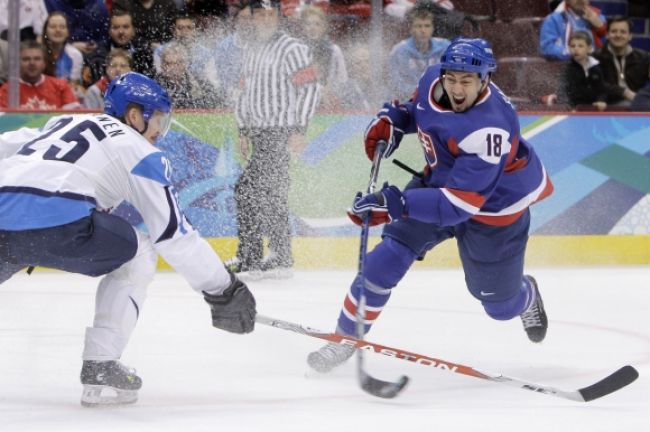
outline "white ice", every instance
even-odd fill
[[[528,342],[519,320],[497,322],[489,319],[465,289],[462,274],[459,270],[414,270],[406,276],[367,339],[375,342],[571,391],[593,383],[627,363],[639,369],[640,378],[628,387],[594,402],[578,403],[374,354],[365,355],[369,373],[390,381],[405,373],[413,382],[396,400],[382,400],[364,393],[357,385],[354,361],[324,377],[308,373],[304,357],[322,344],[320,340],[261,325],[251,335],[232,335],[212,328],[206,303],[175,273],[158,274],[122,362],[136,368],[145,382],[136,405],[98,409],[81,408],[79,376],[84,329],[92,320],[95,279],[59,273],[19,274],[0,287],[0,431],[102,431],[345,432],[415,430],[419,431],[578,432],[650,431],[650,267],[620,267],[614,268],[534,269],[551,320],[547,337],[540,346]],[[325,330],[333,329],[344,294],[355,272],[351,271],[299,271],[292,280],[250,282],[262,314]]]

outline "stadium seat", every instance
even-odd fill
[[[511,22],[493,21],[482,21],[480,24],[480,35],[492,44],[494,53],[497,58],[508,56],[537,56],[539,52],[539,29],[544,18],[537,17],[519,18]]]
[[[495,16],[495,0],[453,0],[454,9],[465,13],[470,15],[485,16]]]
[[[550,11],[547,0],[501,0],[496,3],[495,13],[498,19],[505,21],[510,21],[517,18],[532,17],[544,17],[550,13]]]
[[[550,61],[540,57],[503,57],[498,60],[497,70],[494,75],[493,80],[504,92],[516,102],[535,103],[539,102],[542,96],[551,93],[555,93],[557,90],[564,63]]]

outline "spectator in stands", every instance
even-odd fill
[[[131,0],[129,1],[122,0],[113,2],[113,14],[117,11],[126,11],[131,13],[136,31],[136,38],[142,46],[148,43],[151,49],[155,49],[172,38],[172,29],[175,17],[179,14],[173,0]]]
[[[356,40],[345,50],[349,74],[349,78],[341,95],[341,108],[349,110],[369,112],[373,108],[379,105],[383,99],[383,93],[380,93],[372,79],[371,69],[373,65],[369,47],[367,42],[360,40]]]
[[[68,20],[68,25],[70,33],[69,39],[72,44],[86,56],[94,52],[98,46],[102,46],[108,44],[108,32],[109,16],[107,7],[102,0],[45,0],[49,13],[57,11],[64,13]]]
[[[590,34],[584,31],[578,30],[571,35],[569,42],[569,51],[572,59],[566,64],[561,80],[561,84],[557,99],[560,104],[567,104],[572,108],[579,107],[584,110],[585,105],[593,106],[597,111],[604,111],[607,106],[607,91],[604,84],[603,73],[598,61],[590,55],[593,51],[593,47]]]
[[[135,30],[131,13],[123,10],[116,10],[110,18],[109,36],[110,40],[109,44],[98,48],[92,57],[87,59],[87,63],[90,67],[92,71],[92,76],[98,79],[104,74],[105,59],[108,53],[114,48],[120,48],[126,50],[132,59],[133,70],[140,73],[150,76],[154,76],[153,59],[153,55],[148,45],[135,38]]]
[[[604,17],[597,8],[590,6],[589,0],[565,0],[559,4],[555,10],[544,19],[540,32],[540,50],[541,54],[551,59],[560,60],[568,60],[572,57],[569,52],[568,45],[570,35],[577,30],[583,30],[591,33],[595,48],[600,48],[602,44],[602,38],[606,33],[607,25]]]
[[[119,48],[113,48],[106,57],[105,74],[100,79],[88,88],[84,100],[84,108],[103,110],[104,106],[104,95],[107,88],[111,81],[118,76],[132,70],[132,60],[128,52]]]
[[[49,15],[44,24],[42,35],[44,44],[46,51],[45,64],[46,62],[45,74],[65,79],[75,88],[81,84],[81,75],[83,63],[83,56],[81,52],[68,42],[69,30],[67,17],[61,12],[54,12]]]
[[[172,40],[155,49],[153,53],[153,60],[156,74],[161,74],[161,53],[167,46],[175,44],[184,47],[187,56],[189,72],[198,78],[205,79],[206,75],[206,64],[210,58],[211,54],[209,50],[201,42],[197,36],[196,24],[193,17],[184,14],[180,14],[175,18],[174,27],[174,36]]]
[[[416,0],[384,0],[384,11],[387,15],[398,18],[403,19],[407,14],[407,12],[411,10]],[[454,10],[454,6],[451,0],[428,0],[430,3],[440,7],[447,10]]]
[[[213,57],[213,64],[216,71],[217,87],[220,95],[219,99],[223,102],[225,107],[234,109],[240,89],[241,73],[243,50],[251,32],[251,14],[247,13],[241,13],[246,10],[239,7],[235,7],[232,12],[230,21],[232,30],[230,34],[219,42]]]
[[[596,55],[601,64],[606,85],[610,88],[610,96],[608,103],[618,106],[627,107],[634,98],[637,91],[642,88],[648,79],[648,71],[650,67],[650,57],[648,53],[642,50],[633,48],[630,44],[632,39],[631,31],[632,27],[631,21],[625,17],[619,16],[608,19],[607,43]]]
[[[340,107],[340,99],[342,87],[348,80],[347,69],[343,53],[340,47],[328,38],[328,21],[323,9],[315,6],[306,6],[300,10],[300,24],[303,42],[310,48],[318,81],[321,86],[321,99],[318,106],[326,110],[332,110]]]
[[[410,29],[411,36],[395,45],[391,51],[388,63],[389,88],[391,96],[400,100],[408,100],[417,86],[420,77],[429,65],[437,63],[450,42],[449,40],[432,36],[434,31],[433,14],[425,4],[419,3],[407,13],[407,19]]]
[[[2,84],[8,80],[8,69],[9,65],[8,60],[8,42],[0,39],[0,84]]]
[[[48,15],[48,11],[44,0],[19,0],[19,20],[20,40],[34,40],[41,35],[43,24]],[[0,38],[8,40],[9,10],[9,0],[0,0],[0,34]]]
[[[161,56],[161,72],[157,75],[156,80],[167,90],[175,108],[193,109],[202,108],[213,108],[219,105],[216,99],[216,91],[212,85],[206,81],[199,78],[190,73],[186,49],[183,45],[177,44],[168,44],[163,50]]]
[[[21,43],[20,52],[20,95],[19,108],[41,110],[66,109],[76,109],[81,107],[69,83],[65,80],[49,76],[44,74],[45,66],[45,49],[43,45],[35,41],[26,41]],[[8,97],[9,83],[5,83],[0,88],[0,108],[8,108]]]

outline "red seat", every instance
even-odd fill
[[[498,58],[506,56],[537,56],[539,51],[539,27],[543,18],[535,18],[518,19],[508,23],[500,21],[482,21],[480,24],[480,33],[482,37],[489,41],[492,45],[495,56]]]
[[[498,18],[505,21],[509,21],[517,18],[530,17],[544,17],[550,13],[547,0],[500,0],[496,2],[495,14]]]
[[[454,9],[470,15],[489,16],[494,16],[495,12],[495,0],[453,0]]]
[[[497,70],[494,75],[493,80],[505,93],[515,101],[528,102],[539,102],[542,96],[556,92],[559,84],[561,74],[564,67],[564,62],[555,62],[547,60],[541,57],[505,57],[498,60]]]

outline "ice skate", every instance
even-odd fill
[[[536,282],[533,277],[526,275],[525,277],[532,283],[534,297],[533,301],[528,309],[520,315],[525,330],[530,340],[536,343],[542,342],[545,338],[548,326],[548,322],[542,299]]]
[[[263,259],[260,266],[262,273],[263,278],[274,279],[289,279],[293,277],[293,270],[291,265],[283,262],[272,252],[268,256]]]
[[[136,403],[138,396],[138,391],[142,385],[142,381],[140,377],[136,375],[136,371],[125,366],[118,361],[114,360],[110,361],[92,361],[84,360],[81,372],[81,382],[83,385],[83,390],[81,398],[81,405],[88,407],[107,405],[127,404]]]
[[[329,342],[320,349],[309,354],[307,358],[307,363],[311,368],[320,373],[327,373],[347,360],[353,355],[355,348],[351,346],[332,342]]]
[[[238,275],[239,278],[244,281],[259,280],[263,278],[263,274],[262,270],[251,265],[243,262],[237,257],[233,257],[225,262],[224,264],[227,270]]]

